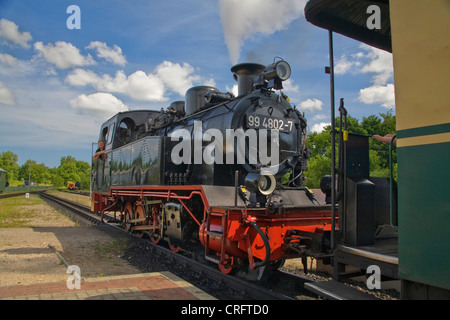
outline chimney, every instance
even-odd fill
[[[246,95],[251,93],[254,89],[255,84],[264,84],[264,76],[265,66],[259,64],[253,63],[243,63],[235,65],[230,69],[233,74],[235,79],[238,83],[238,96]]]

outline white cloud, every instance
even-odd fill
[[[362,67],[361,72],[364,73],[374,73],[373,82],[376,85],[385,85],[392,76],[393,74],[393,61],[392,54],[388,52],[372,47],[367,47],[369,52],[367,56],[370,60],[367,64]]]
[[[1,82],[0,83],[0,104],[12,105],[15,104],[15,98],[13,92],[8,88]]]
[[[53,67],[52,67],[48,68],[48,69],[44,71],[44,74],[48,76],[57,76],[58,73],[57,73]]]
[[[349,61],[347,55],[342,55],[336,62],[336,63],[334,67],[334,73],[338,75],[346,74],[347,73],[353,70],[355,66],[360,67],[361,63],[362,62],[353,60],[354,61]]]
[[[116,72],[116,74],[114,78],[109,75],[104,75],[101,77],[97,76],[98,80],[92,84],[99,90],[109,92],[126,93],[128,88],[128,78],[122,70]]]
[[[258,0],[219,0],[220,15],[230,59],[233,65],[238,62],[241,48],[245,40],[254,34],[259,33],[266,35],[270,35],[287,27],[291,21],[302,16],[306,0],[265,0],[263,4]]]
[[[203,80],[201,76],[194,74],[195,71],[193,67],[186,63],[181,64],[165,61],[158,65],[153,72],[147,74],[140,70],[136,71],[128,76],[121,70],[116,72],[115,76],[105,75],[100,76],[89,70],[79,69],[75,69],[66,77],[65,81],[70,84],[76,86],[83,86],[90,85],[100,91],[114,93],[123,93],[136,100],[145,101],[168,101],[167,90],[171,90],[183,96],[188,89]],[[205,84],[210,85],[214,85],[214,80],[207,80]]]
[[[335,74],[340,75],[351,73],[355,74],[368,73],[372,73],[373,75],[372,82],[376,85],[385,85],[391,78],[393,74],[393,61],[391,53],[363,44],[360,47],[366,52],[359,52],[355,54],[349,55],[344,54],[337,60],[334,69]]]
[[[372,86],[360,90],[358,100],[366,104],[380,104],[384,107],[389,108],[395,107],[395,95],[394,84],[388,83],[393,77],[393,61],[391,53],[363,44],[359,48],[365,50],[349,56],[352,58],[350,60],[348,55],[341,56],[337,61],[335,68],[335,74],[342,74],[350,73],[357,74],[372,74]]]
[[[0,75],[3,75],[5,77],[2,79],[7,79],[8,83],[12,82],[14,78],[22,76],[30,77],[35,71],[35,67],[32,61],[22,60],[15,57],[9,54],[5,53],[0,53]]]
[[[292,79],[288,79],[288,80],[283,82],[283,91],[285,91],[287,93],[298,93],[299,91],[299,86],[293,83]]]
[[[124,57],[122,53],[122,49],[118,46],[116,45],[115,44],[113,48],[108,47],[105,43],[98,41],[91,41],[89,45],[85,48],[90,49],[98,51],[97,52],[98,57],[103,58],[107,61],[121,66],[124,66],[127,62],[125,57]]]
[[[156,75],[148,74],[139,70],[135,72],[127,77],[122,70],[116,72],[115,78],[108,75],[99,76],[90,70],[79,69],[75,69],[66,77],[65,81],[70,84],[76,86],[83,86],[90,85],[100,91],[112,93],[123,93],[134,99],[142,101],[164,101],[168,99],[164,96],[165,90],[163,82]]]
[[[395,106],[395,92],[393,84],[387,84],[386,86],[376,85],[360,90],[359,99],[362,102],[368,104],[374,104],[379,103],[383,106],[387,108],[391,108]]]
[[[323,102],[318,99],[314,98],[315,99],[308,99],[300,103],[300,109],[303,111],[307,111],[311,112],[318,111],[322,110]]]
[[[50,44],[45,45],[41,42],[36,42],[33,47],[43,56],[45,60],[53,64],[57,67],[61,69],[65,69],[73,67],[90,65],[95,64],[95,62],[90,55],[84,56],[80,53],[79,49],[69,43],[63,41],[59,41],[54,44],[48,43]]]
[[[161,80],[156,76],[152,74],[147,74],[142,71],[136,71],[128,77],[126,87],[126,92],[131,98],[143,101],[165,101],[169,99],[164,96],[164,86]]]
[[[83,113],[99,115],[109,118],[119,112],[126,111],[130,109],[120,100],[111,94],[107,93],[100,92],[95,94],[87,95],[83,94],[74,99],[70,101],[70,106],[75,109]]]
[[[312,120],[320,120],[324,119],[328,117],[328,115],[322,114],[318,114],[314,116]]]
[[[0,64],[2,64],[9,67],[13,67],[13,66],[17,65],[17,64],[19,60],[11,55],[7,54],[4,54],[0,53]]]
[[[317,124],[312,125],[311,132],[315,132],[319,133],[323,131],[326,126],[330,126],[332,124],[330,123],[321,122]]]
[[[100,77],[92,71],[79,68],[78,68],[74,70],[66,77],[65,81],[74,86],[78,86],[93,85],[99,82],[100,81]]]
[[[18,26],[13,22],[9,20],[5,19],[0,19],[0,37],[19,46],[28,48],[30,46],[28,42],[32,40],[32,35],[28,32],[20,32]]]
[[[201,79],[199,75],[195,75],[193,67],[187,63],[183,63],[183,66],[177,63],[173,63],[169,61],[165,61],[157,66],[155,72],[156,76],[163,81],[166,86],[172,90],[180,94],[180,95],[184,95],[187,90],[192,87],[194,82],[197,82]]]

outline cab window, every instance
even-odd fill
[[[104,127],[106,128],[103,128],[101,136],[101,139],[99,140],[102,140],[106,142],[108,140],[109,132],[108,127]]]
[[[132,135],[133,129],[134,131],[135,124],[133,120],[129,118],[125,118],[120,122],[119,127],[119,139],[122,143],[123,144],[129,143],[131,141]]]

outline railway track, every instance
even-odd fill
[[[203,286],[204,291],[213,291],[212,295],[217,296],[223,295],[222,299],[267,300],[281,300],[314,299],[316,296],[312,294],[303,287],[305,283],[313,280],[300,277],[296,275],[281,271],[277,271],[270,274],[270,278],[264,279],[260,282],[249,281],[243,278],[224,274],[216,268],[194,260],[190,257],[179,253],[174,253],[169,249],[160,244],[156,245],[149,240],[138,237],[128,233],[133,240],[133,244],[132,255],[137,256],[141,259],[138,264],[145,266],[146,262],[142,260],[148,257],[152,260],[157,259],[164,262],[164,264],[170,266],[171,272],[178,273],[179,276],[188,278],[190,282],[198,282],[194,285]],[[104,224],[116,229],[119,228],[125,232],[120,223],[110,216],[102,223],[99,216],[91,212],[89,208],[78,203],[43,192],[38,193],[46,202],[60,210],[75,220],[81,225],[97,225]]]
[[[97,225],[101,224],[100,219],[89,210],[89,208],[76,202],[65,199],[49,194],[45,192],[38,192],[39,196],[45,200],[49,204],[58,209],[64,210],[65,213],[69,215],[72,219],[77,221],[83,225]]]
[[[12,197],[23,196],[27,194],[33,194],[41,192],[39,191],[22,191],[18,192],[4,193],[0,194],[0,199],[3,199]]]

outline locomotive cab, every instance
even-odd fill
[[[133,148],[134,142],[150,134],[158,128],[158,124],[162,122],[161,117],[162,112],[143,110],[137,110],[118,113],[103,124],[100,131],[99,140],[105,143],[106,156],[93,163],[92,178],[93,176],[93,190],[103,191],[107,192],[112,184],[112,180],[119,166],[119,171],[129,164],[129,160],[123,159],[123,153],[128,149]],[[121,182],[126,184],[126,181]]]

